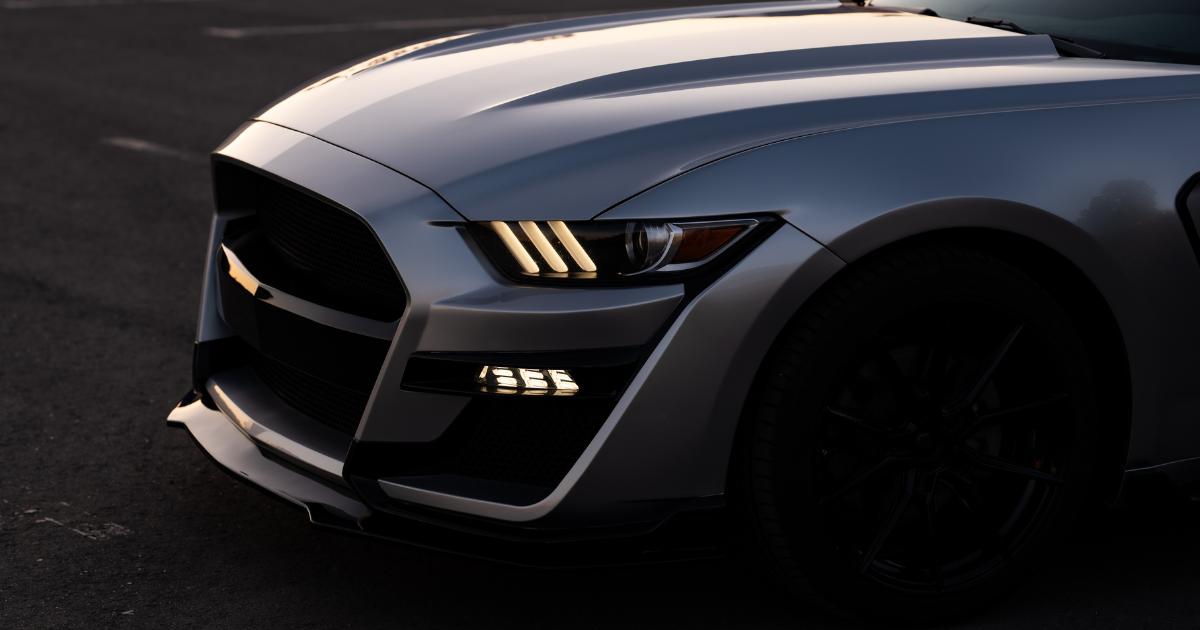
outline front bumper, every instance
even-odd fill
[[[727,525],[720,508],[694,503],[662,522],[594,529],[550,529],[507,526],[414,508],[405,513],[375,511],[347,487],[296,467],[248,437],[227,414],[206,404],[198,395],[188,394],[168,417],[168,425],[187,430],[195,442],[214,462],[233,477],[306,511],[312,524],[342,532],[377,537],[419,547],[524,566],[569,567],[664,562],[710,557],[721,553],[721,533]]]
[[[796,229],[785,224],[710,285],[692,293],[679,285],[584,289],[517,286],[502,279],[454,225],[463,219],[430,190],[374,162],[314,138],[265,123],[250,124],[218,150],[218,155],[289,181],[351,210],[369,225],[402,278],[408,303],[395,328],[365,411],[352,436],[330,432],[281,402],[248,370],[197,360],[195,392],[171,414],[170,423],[187,428],[202,448],[233,474],[307,509],[313,522],[441,547],[465,545],[415,541],[452,530],[489,540],[645,539],[664,527],[722,504],[730,455],[747,393],[771,343],[801,303],[842,265],[837,258]],[[628,350],[642,350],[625,387],[617,392],[585,447],[553,485],[535,495],[492,492],[488,483],[447,484],[435,475],[386,475],[358,464],[367,452],[402,458],[408,446],[436,443],[462,415],[470,397],[415,389],[404,380],[411,357],[453,353],[505,356]],[[197,343],[207,349],[235,336],[222,309],[222,236],[237,213],[219,209],[214,220]],[[307,316],[331,320],[329,313],[310,309]],[[522,545],[519,557],[531,557]]]

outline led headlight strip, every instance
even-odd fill
[[[518,225],[549,269],[554,272],[563,273],[572,271],[535,221],[519,221]],[[561,244],[576,267],[575,271],[595,272],[598,268],[566,224],[561,221],[547,221],[546,223],[552,233]],[[540,267],[509,225],[501,221],[493,221],[489,224],[525,273],[536,274],[542,271]]]
[[[539,266],[529,254],[518,239],[513,231],[506,223],[498,221],[492,221],[491,225],[494,230],[510,253],[525,273],[535,274],[540,271]]]
[[[561,221],[492,221],[485,223],[495,237],[483,239],[501,268],[523,275],[547,279],[583,280],[587,279],[616,280],[649,274],[686,271],[703,265],[716,257],[762,222],[758,217],[674,222],[658,221],[584,221],[569,223]]]
[[[560,221],[549,221],[548,224],[552,231],[563,245],[572,259],[579,268],[586,272],[593,272],[597,271],[597,267],[591,258],[564,222]]]
[[[562,273],[569,270],[566,264],[535,222],[531,221],[520,221],[519,224],[522,229],[543,259],[553,272]]]

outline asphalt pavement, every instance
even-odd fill
[[[384,628],[627,628],[642,627],[819,628],[839,626],[825,616],[782,604],[724,564],[559,572],[519,570],[313,529],[301,513],[220,473],[181,431],[166,428],[165,416],[188,387],[191,345],[211,203],[206,154],[242,121],[291,87],[342,63],[431,34],[555,14],[648,6],[634,1],[547,2],[344,2],[236,0],[0,0],[0,628]],[[1067,549],[1013,597],[961,628],[1200,628],[1200,510],[1182,502],[1149,507],[1106,511],[1080,530]]]

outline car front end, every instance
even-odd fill
[[[533,536],[649,533],[675,515],[720,507],[735,420],[763,353],[792,305],[774,305],[779,293],[816,283],[836,268],[838,260],[798,230],[769,217],[728,219],[710,230],[739,231],[735,243],[721,243],[687,274],[629,275],[624,282],[605,282],[601,273],[554,274],[526,236],[516,245],[547,269],[547,282],[514,283],[495,262],[512,252],[486,253],[481,243],[500,226],[466,221],[428,188],[360,156],[279,126],[257,121],[243,129],[214,155],[217,213],[214,221],[194,368],[195,391],[172,413],[170,422],[187,428],[205,450],[234,474],[305,507],[316,522],[369,532],[394,529],[398,520],[453,518],[459,525]],[[578,246],[602,252],[572,222]],[[623,232],[638,221],[595,221]],[[544,222],[532,231],[562,243]],[[610,263],[597,254],[592,267]],[[623,251],[627,238],[612,238]]]
[[[1172,133],[1194,111],[1195,66],[1099,57],[1057,36],[1028,34],[1010,22],[941,19],[915,6],[815,1],[734,5],[580,18],[440,38],[391,50],[314,81],[254,117],[213,153],[215,202],[196,343],[192,389],[169,417],[231,474],[307,510],[313,522],[339,529],[526,564],[587,564],[691,557],[716,552],[731,504],[745,509],[774,568],[794,578],[806,572],[831,601],[886,601],[913,620],[935,614],[925,601],[980,602],[1014,574],[1008,558],[1053,539],[1044,521],[1061,528],[1090,495],[1108,493],[1129,469],[1188,459],[1154,443],[1152,384],[1194,373],[1188,344],[1159,344],[1156,335],[1186,328],[1161,324],[1176,291],[1133,292],[1123,252],[1136,251],[1148,277],[1189,278],[1196,273],[1186,238],[1151,201],[1172,197],[1195,172],[1186,134]],[[962,466],[1005,489],[975,493],[995,502],[1001,546],[986,531],[962,540],[912,516],[915,495],[931,516],[964,491],[944,478]],[[1004,439],[976,435],[997,403],[995,379],[1029,387],[1012,398],[1071,403],[1072,428],[1053,433],[1035,423]],[[875,437],[851,448],[823,443],[841,421]],[[879,481],[879,497],[854,488],[898,465],[912,469]],[[1029,348],[1005,370],[995,371],[1019,336]],[[919,544],[887,546],[901,520]],[[910,551],[949,544],[962,562]],[[1001,317],[1015,302],[1030,305],[1015,325]],[[882,430],[864,416],[880,412],[899,426]],[[806,486],[809,462],[833,462]],[[975,321],[995,325],[987,334],[959,330]],[[963,523],[976,522],[970,500],[960,500]],[[1134,206],[1100,217],[1094,208]],[[1146,194],[1120,193],[1133,180]],[[835,526],[824,515],[845,507]]]

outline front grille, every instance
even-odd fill
[[[406,304],[405,292],[388,256],[371,230],[357,215],[323,199],[245,168],[222,162],[216,169],[218,203],[253,211],[255,219],[239,231],[261,236],[269,253],[254,272],[261,280],[304,299],[336,309],[386,321],[398,320]]]
[[[398,322],[406,305],[406,294],[389,258],[366,223],[351,212],[317,196],[236,163],[220,161],[213,166],[218,209],[239,216],[228,223],[221,243],[232,251],[253,276],[277,294],[285,294],[335,310],[387,322]],[[370,336],[311,319],[285,301],[266,299],[259,293],[251,294],[230,277],[224,256],[218,264],[222,317],[245,345],[245,361],[265,386],[290,408],[346,435],[354,436],[390,343],[390,338]]]
[[[262,382],[285,403],[297,411],[314,419],[344,434],[353,435],[366,407],[370,391],[360,391],[340,386],[310,375],[286,364],[274,360],[260,353],[251,351],[251,367]]]

